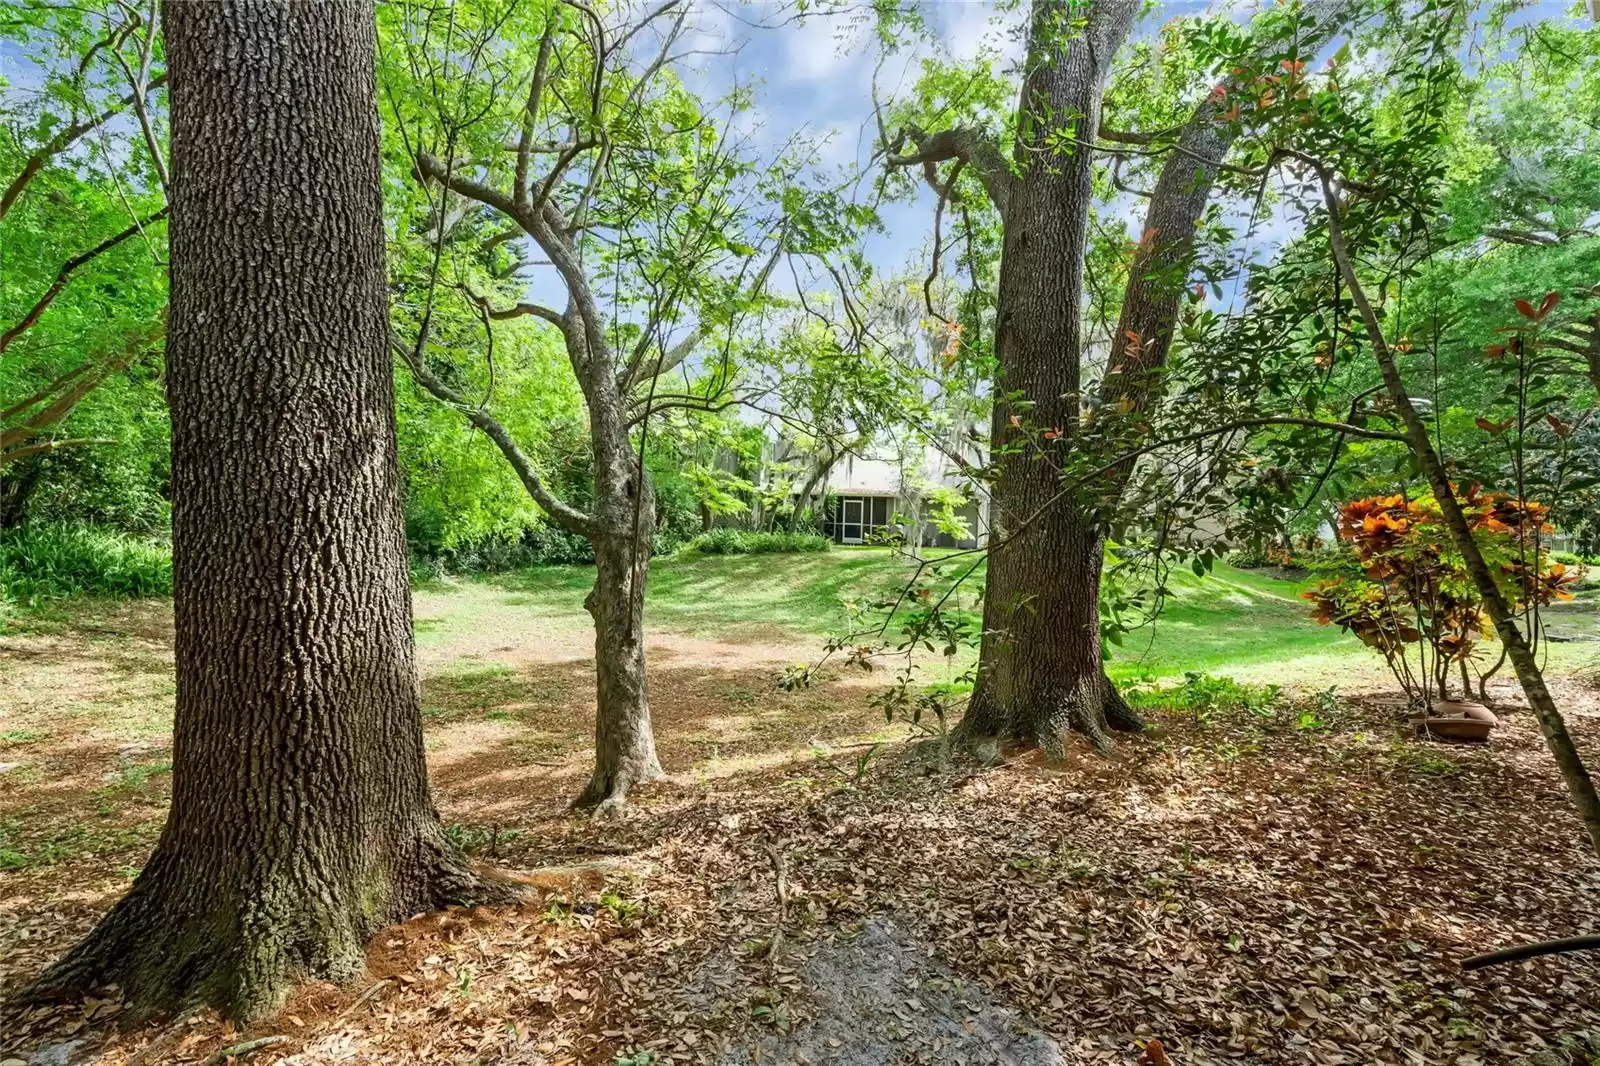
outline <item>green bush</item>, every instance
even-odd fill
[[[1131,705],[1137,708],[1162,708],[1177,712],[1192,712],[1203,722],[1222,714],[1242,711],[1258,716],[1269,714],[1281,695],[1278,685],[1259,686],[1240,683],[1229,677],[1187,671],[1182,684],[1173,686],[1128,686],[1121,691]]]
[[[831,542],[816,533],[761,532],[722,527],[701,535],[690,542],[690,547],[702,554],[713,555],[813,552],[828,550]]]
[[[564,565],[592,565],[594,561],[593,547],[587,538],[552,525],[542,525],[528,530],[516,539],[490,537],[451,548],[412,543],[410,564],[414,580],[437,580],[449,575],[494,574],[535,566]],[[652,558],[666,557],[683,548],[687,541],[682,535],[670,529],[656,531],[652,538]]]
[[[18,529],[0,532],[0,588],[6,597],[13,600],[76,595],[97,595],[131,597],[171,595],[172,588],[171,544],[161,539],[134,536],[91,526],[31,523]]]
[[[1234,568],[1249,570],[1264,568],[1272,565],[1267,556],[1265,549],[1258,546],[1246,546],[1234,550],[1228,553],[1224,560]]]

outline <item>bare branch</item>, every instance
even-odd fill
[[[528,171],[538,113],[548,72],[549,59],[553,50],[556,21],[547,15],[546,24],[523,115],[513,187],[513,196],[520,205],[528,201]]]
[[[524,301],[505,309],[495,309],[490,306],[487,298],[474,293],[462,286],[463,290],[470,300],[479,307],[488,318],[495,321],[504,321],[527,316],[535,316],[546,320],[565,332],[568,321],[563,314],[543,305]]]
[[[595,526],[594,518],[560,499],[550,490],[513,437],[501,424],[484,410],[447,385],[428,369],[423,358],[414,354],[409,347],[391,334],[390,347],[406,364],[415,381],[436,398],[455,408],[493,441],[513,468],[529,494],[556,523],[571,532],[587,536],[591,534]]]

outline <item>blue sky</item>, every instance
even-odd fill
[[[1021,58],[1020,28],[1027,0],[1011,3],[1005,11],[991,0],[932,0],[921,5],[934,39],[909,42],[891,57],[881,57],[874,36],[870,6],[848,2],[798,23],[790,18],[792,3],[741,3],[736,0],[693,0],[691,47],[711,52],[682,59],[678,69],[691,86],[713,98],[737,83],[756,88],[757,109],[751,117],[757,143],[772,149],[801,128],[828,138],[820,160],[827,169],[869,165],[875,137],[871,100],[875,67],[880,97],[887,100],[911,86],[921,59],[936,52],[967,60],[987,46],[1014,67]],[[918,201],[884,206],[887,232],[869,237],[868,253],[881,274],[925,268],[933,215],[933,197],[925,189]],[[1263,0],[1175,0],[1151,6],[1133,33],[1146,36],[1174,18],[1219,9],[1247,19]],[[10,42],[0,42],[0,67],[14,90],[28,91],[37,84],[38,68]],[[565,296],[549,271],[535,271],[530,280],[530,297],[560,306]],[[1539,0],[1517,14],[1513,22],[1559,17],[1570,7],[1569,0]],[[1265,218],[1254,244],[1258,249],[1289,236],[1293,226],[1285,217]],[[1137,232],[1143,203],[1131,198],[1112,207],[1132,215],[1129,228]]]
[[[875,136],[871,99],[874,70],[881,57],[872,33],[870,9],[865,3],[769,28],[762,27],[781,19],[785,4],[742,4],[729,0],[695,0],[694,20],[700,35],[695,46],[729,53],[694,57],[683,62],[682,73],[692,86],[709,94],[721,93],[734,83],[758,84],[763,143],[776,144],[800,127],[830,136],[823,160],[831,166],[869,164]],[[877,72],[879,95],[886,100],[915,80],[918,60],[939,50],[960,59],[972,58],[984,46],[998,50],[1004,61],[1016,66],[1022,53],[1019,28],[1027,8],[1026,0],[1002,8],[989,0],[938,0],[920,5],[937,40],[916,42],[884,60]],[[869,239],[868,252],[879,272],[896,272],[914,263],[919,271],[925,263],[933,215],[933,197],[925,190],[919,202],[884,207],[888,232]],[[1264,4],[1259,0],[1175,0],[1151,5],[1133,32],[1135,38],[1153,33],[1174,18],[1219,10],[1245,21]],[[1259,220],[1251,251],[1258,253],[1290,236],[1299,227],[1282,212]],[[1534,0],[1511,18],[1513,23],[1563,17],[1571,0]],[[1112,208],[1129,212],[1130,230],[1139,231],[1144,203],[1130,197]]]
[[[868,5],[851,6],[773,28],[759,27],[778,18],[779,4],[736,4],[698,0],[695,12],[703,39],[734,49],[733,54],[697,57],[686,62],[685,76],[708,92],[720,92],[735,81],[758,84],[766,137],[774,144],[801,126],[830,138],[822,158],[828,166],[869,165],[876,135],[871,99],[875,67],[880,98],[887,101],[912,87],[921,59],[937,53],[970,60],[983,48],[997,52],[1003,63],[1016,67],[1022,55],[1021,26],[1027,7],[1025,2],[1001,6],[987,0],[939,0],[921,5],[935,40],[913,42],[892,56],[882,57],[875,41]],[[931,235],[933,196],[925,191],[917,203],[887,205],[884,210],[888,232],[869,239],[869,254],[880,271],[894,271],[922,258]],[[1153,6],[1134,34],[1149,34],[1173,18],[1206,10],[1205,0],[1186,0]]]

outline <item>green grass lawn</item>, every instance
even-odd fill
[[[848,622],[843,603],[887,591],[913,572],[914,566],[880,548],[846,548],[823,552],[752,555],[700,555],[692,551],[653,562],[647,592],[647,625],[695,636],[720,636],[744,627],[766,627],[799,635],[821,635],[836,631]],[[484,580],[523,593],[527,607],[559,610],[580,605],[593,580],[593,568],[578,565],[534,568]]]
[[[706,638],[759,639],[821,645],[827,637],[846,632],[850,617],[845,606],[892,598],[917,568],[915,563],[880,548],[845,549],[790,555],[704,556],[685,554],[653,563],[645,613],[650,630]],[[1300,595],[1308,583],[1281,580],[1219,564],[1213,574],[1201,579],[1187,572],[1173,575],[1165,608],[1154,624],[1129,634],[1115,654],[1111,672],[1119,680],[1181,676],[1185,671],[1234,672],[1283,681],[1310,680],[1380,665],[1353,639],[1311,621]],[[418,635],[425,641],[444,639],[502,612],[530,613],[572,625],[587,623],[581,604],[593,578],[589,567],[559,566],[447,582],[429,588],[450,594],[439,601],[447,611],[421,620]],[[972,611],[985,577],[981,564],[949,601],[952,609]],[[942,564],[934,553],[935,584],[952,581],[972,564],[969,555]]]
[[[1378,680],[1386,676],[1381,661],[1354,638],[1312,621],[1301,594],[1312,584],[1219,564],[1204,578],[1185,571],[1169,576],[1170,593],[1156,622],[1129,634],[1114,652],[1110,673],[1118,681],[1179,677],[1190,671],[1226,674],[1248,682],[1322,686],[1356,680]],[[820,643],[848,629],[847,603],[861,604],[893,597],[916,569],[916,564],[883,548],[835,548],[827,552],[778,555],[703,556],[691,552],[654,562],[647,594],[646,624],[649,629],[699,637]],[[581,603],[593,580],[591,567],[557,565],[461,581],[502,609],[528,611],[586,625]],[[1560,671],[1593,668],[1600,659],[1600,647],[1592,643],[1550,644],[1551,666]],[[974,610],[984,577],[981,563],[948,604],[958,610]],[[936,583],[953,580],[970,566],[973,557],[964,555],[940,563],[949,553],[931,553]],[[476,610],[469,610],[450,625],[472,625]]]

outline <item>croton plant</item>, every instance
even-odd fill
[[[1350,632],[1381,654],[1413,705],[1425,706],[1434,698],[1448,698],[1452,668],[1459,674],[1465,694],[1471,694],[1470,673],[1478,676],[1479,690],[1498,665],[1483,670],[1479,644],[1494,639],[1493,627],[1481,609],[1479,595],[1443,522],[1434,496],[1401,494],[1353,500],[1341,509],[1336,529],[1343,552],[1326,568],[1329,576],[1303,595],[1315,605],[1312,617]],[[1475,486],[1457,494],[1480,549],[1509,600],[1531,616],[1555,599],[1571,599],[1582,570],[1551,561],[1547,545],[1550,529],[1545,505],[1499,493],[1485,493]]]

